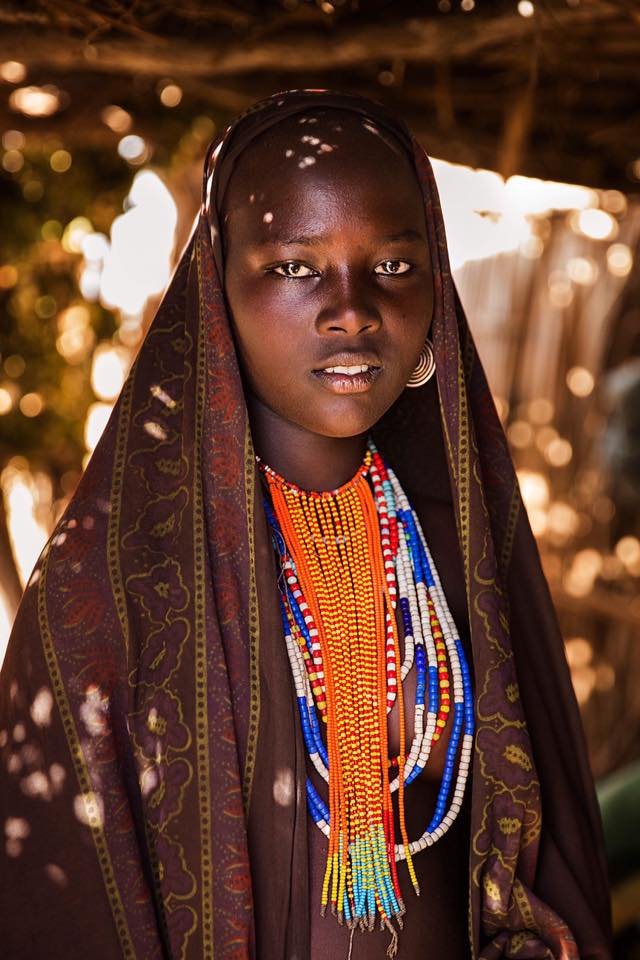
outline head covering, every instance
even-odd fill
[[[415,506],[434,493],[452,501],[465,580],[475,679],[477,730],[473,772],[468,917],[473,958],[609,958],[608,903],[599,818],[560,633],[503,432],[450,271],[444,225],[430,160],[399,120],[373,101],[328,91],[290,91],[262,101],[228,127],[208,150],[200,216],[82,480],[36,565],[18,612],[1,678],[1,815],[7,837],[1,870],[0,927],[9,957],[51,956],[109,958],[303,958],[309,955],[305,763],[279,617],[275,562],[262,504],[245,397],[223,290],[219,211],[235,158],[257,136],[284,117],[316,107],[338,107],[366,115],[395,136],[412,158],[423,195],[433,271],[435,304],[431,331],[437,375],[425,388],[405,391],[372,432]],[[447,470],[433,467],[439,450]]]

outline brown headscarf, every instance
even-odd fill
[[[0,814],[6,832],[1,861],[0,938],[6,958],[133,958],[303,960],[310,954],[304,756],[279,618],[275,562],[262,505],[243,387],[224,295],[218,211],[236,156],[261,132],[294,112],[333,106],[356,111],[390,131],[412,156],[424,199],[436,295],[431,332],[438,374],[425,388],[405,392],[372,432],[415,504],[427,495],[434,450],[443,449],[465,581],[475,680],[477,729],[473,772],[468,917],[473,958],[609,958],[608,900],[598,812],[560,634],[502,430],[450,272],[444,226],[431,164],[402,123],[373,101],[326,91],[293,91],[270,97],[234,122],[209,149],[200,217],[81,482],[36,565],[16,618],[0,684]],[[288,803],[273,785],[284,780],[292,786]]]

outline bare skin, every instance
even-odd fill
[[[432,275],[421,193],[411,163],[398,146],[359,118],[328,111],[302,121],[298,116],[272,129],[240,156],[224,201],[225,288],[248,391],[253,438],[257,453],[279,473],[306,489],[325,490],[339,486],[354,475],[364,455],[367,433],[399,396],[417,362],[431,320],[433,305]],[[340,352],[373,357],[381,368],[374,382],[362,393],[338,394],[313,373]]]

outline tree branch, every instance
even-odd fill
[[[297,73],[326,72],[388,62],[396,58],[412,64],[471,61],[479,68],[483,56],[491,54],[494,63],[503,57],[509,64],[518,45],[528,46],[538,32],[544,53],[578,41],[577,31],[599,29],[598,42],[601,54],[606,42],[606,32],[602,27],[620,20],[623,15],[615,3],[603,2],[593,6],[583,6],[556,11],[552,19],[541,14],[535,26],[523,17],[511,15],[489,18],[469,18],[461,31],[459,18],[425,19],[415,18],[396,23],[346,25],[325,33],[315,28],[283,32],[278,38],[254,43],[244,38],[230,40],[227,32],[198,43],[174,38],[104,40],[88,45],[81,39],[53,29],[34,35],[33,29],[5,29],[0,38],[0,58],[22,60],[30,66],[69,71],[86,70],[108,73],[144,73],[154,76],[228,77],[258,72]],[[0,22],[12,22],[0,10]]]

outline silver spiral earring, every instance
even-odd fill
[[[435,371],[435,361],[433,349],[431,341],[427,337],[419,357],[417,365],[405,386],[415,388],[422,386],[427,383]]]

